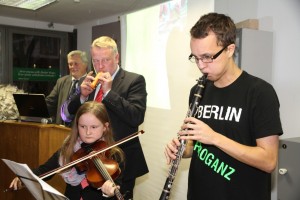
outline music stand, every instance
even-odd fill
[[[68,198],[66,197],[58,191],[56,190],[33,173],[27,165],[19,163],[5,159],[2,159],[5,164],[11,169],[22,182],[33,196],[36,198],[34,199],[43,200],[68,200]]]

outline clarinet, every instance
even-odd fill
[[[176,159],[172,160],[172,165],[169,170],[167,179],[166,180],[163,190],[159,199],[160,200],[165,200],[169,199],[171,187],[172,187],[178,167],[186,147],[186,140],[180,140],[180,145],[177,149],[178,151],[176,155]],[[205,87],[207,75],[203,75],[202,77],[198,79],[198,80],[193,99],[187,114],[187,117],[191,117],[195,115],[198,108],[198,106],[202,97]]]

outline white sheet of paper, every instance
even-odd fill
[[[58,191],[45,182],[33,173],[29,167],[25,164],[18,163],[10,160],[4,159],[2,159],[5,164],[21,179],[23,183],[36,199],[42,199],[46,200],[49,199],[60,200],[64,200],[69,199],[66,197]]]

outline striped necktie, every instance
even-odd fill
[[[71,87],[70,94],[68,95],[73,95],[76,91],[77,86],[78,82],[78,80],[74,79],[72,85],[72,89]]]
[[[102,102],[103,94],[103,92],[102,87],[101,87],[97,94],[96,99],[95,97],[95,101],[100,102]]]

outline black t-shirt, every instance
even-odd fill
[[[282,135],[282,130],[279,113],[279,102],[276,93],[271,85],[260,79],[243,72],[239,78],[232,84],[224,88],[218,88],[214,86],[212,82],[208,81],[203,96],[200,100],[200,105],[197,110],[195,117],[205,122],[215,131],[242,144],[249,146],[256,146],[256,139],[272,135]],[[258,169],[245,164],[231,157],[218,148],[212,145],[206,145],[196,141],[194,144],[194,149],[190,166],[189,174],[188,199],[193,200],[203,199],[208,200],[267,200],[271,199],[271,175]],[[195,87],[191,89],[190,102],[192,101],[193,92]]]

